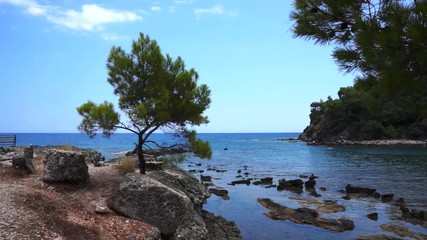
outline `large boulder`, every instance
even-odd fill
[[[122,214],[131,218],[145,222],[158,227],[163,235],[172,239],[207,239],[208,235],[208,231],[204,222],[193,202],[195,198],[191,199],[183,190],[185,187],[180,186],[179,182],[171,180],[166,173],[159,172],[159,174],[143,175],[136,173],[127,174],[124,179],[119,188],[112,196],[108,202],[109,207]]]
[[[80,183],[88,182],[89,178],[88,167],[85,161],[85,156],[80,152],[57,150],[49,150],[45,158],[44,162],[43,175],[42,180],[48,182],[57,182]]]

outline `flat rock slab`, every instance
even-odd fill
[[[264,214],[274,220],[288,220],[298,224],[307,224],[312,225],[323,228],[328,230],[340,232],[346,231],[354,229],[354,222],[350,220],[342,218],[340,219],[331,219],[319,218],[317,211],[307,208],[301,208],[293,209],[279,204],[274,202],[268,198],[259,198],[258,201],[261,204],[271,212]]]

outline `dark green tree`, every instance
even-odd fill
[[[341,1],[327,0],[294,0],[294,9],[289,16],[295,23],[292,29],[295,37],[300,37],[308,40],[312,40],[321,45],[331,44],[335,46],[332,56],[342,71],[356,73],[354,89],[369,94],[374,101],[365,101],[367,111],[373,114],[365,114],[367,121],[375,121],[384,127],[407,127],[403,136],[415,138],[427,137],[427,129],[424,121],[427,117],[427,67],[427,0],[345,0]],[[385,115],[392,111],[403,117],[392,121],[388,121]]]
[[[197,85],[198,74],[194,69],[186,70],[183,60],[179,57],[174,60],[168,55],[163,55],[156,41],[141,33],[139,39],[133,42],[131,52],[127,53],[120,47],[113,47],[110,52],[107,63],[108,75],[108,81],[114,88],[114,92],[119,98],[118,105],[121,111],[126,117],[126,121],[121,121],[119,113],[114,108],[112,103],[105,102],[98,105],[90,101],[77,108],[78,113],[84,118],[78,128],[93,138],[97,132],[102,132],[104,136],[109,136],[117,129],[124,129],[137,135],[136,152],[138,156],[140,172],[144,174],[146,170],[143,152],[148,143],[154,144],[158,147],[165,147],[149,139],[155,131],[159,130],[173,135],[177,140],[174,144],[166,147],[171,147],[179,145],[188,147],[196,155],[203,158],[210,158],[212,153],[209,143],[196,138],[196,131],[187,129],[187,126],[196,126],[208,123],[208,118],[202,114],[210,106],[210,91],[205,84]]]

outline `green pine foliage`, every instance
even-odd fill
[[[318,45],[331,44],[335,46],[332,56],[341,70],[348,73],[355,73],[356,77],[354,86],[349,88],[342,88],[338,93],[338,99],[330,99],[313,103],[310,116],[311,122],[302,135],[306,140],[321,141],[335,141],[341,139],[356,140],[400,138],[415,139],[427,139],[427,131],[427,73],[427,1],[371,0],[356,1],[352,0],[345,1],[323,0],[299,0],[294,2],[294,10],[289,17],[295,22],[293,29],[294,36],[309,40],[314,40]]]
[[[108,137],[117,129],[124,129],[137,135],[137,151],[141,173],[145,173],[144,147],[149,143],[163,148],[180,146],[191,149],[197,156],[210,158],[212,154],[209,143],[196,138],[196,133],[186,128],[208,123],[208,118],[202,114],[209,106],[211,102],[209,88],[204,84],[198,84],[198,73],[193,69],[186,69],[184,62],[180,57],[174,60],[168,55],[163,55],[156,41],[141,33],[139,38],[133,42],[131,52],[127,53],[122,47],[112,47],[107,61],[108,81],[114,88],[114,94],[118,96],[118,106],[126,121],[120,120],[119,112],[116,112],[112,103],[107,102],[96,104],[90,101],[77,108],[78,113],[84,118],[78,128],[93,138],[99,131]],[[150,135],[156,131],[161,131],[171,134],[177,138],[177,143],[170,146],[160,145],[150,140]]]

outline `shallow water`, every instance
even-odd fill
[[[200,134],[201,139],[210,140],[213,150],[212,160],[200,160],[196,158],[190,158],[181,165],[187,169],[205,170],[203,174],[212,176],[215,187],[229,190],[230,200],[226,201],[213,195],[204,208],[237,223],[245,239],[355,239],[359,236],[363,236],[381,233],[380,225],[384,223],[396,223],[427,235],[427,229],[398,220],[400,213],[397,207],[371,198],[344,200],[338,190],[344,189],[347,184],[375,188],[381,193],[395,193],[395,198],[404,197],[408,207],[427,210],[427,148],[399,147],[343,147],[309,146],[301,142],[278,141],[282,138],[297,137],[298,133],[247,133],[245,134]],[[278,191],[274,188],[267,189],[262,186],[227,185],[235,179],[239,169],[249,173],[248,177],[253,178],[272,177],[275,185],[279,179],[296,179],[300,174],[309,175],[313,173],[318,176],[316,188],[327,187],[327,192],[316,191],[322,195],[319,200],[331,199],[346,207],[346,211],[334,214],[323,214],[322,217],[337,218],[343,216],[354,221],[356,229],[340,233],[333,232],[312,226],[295,224],[289,221],[274,221],[263,215],[267,210],[257,202],[257,198],[270,198],[279,203],[292,208],[300,207],[300,203],[290,198],[297,197],[313,198],[307,192],[299,194],[287,191]],[[17,134],[18,145],[48,145],[69,144],[97,150],[110,159],[121,153],[133,149],[136,138],[134,134],[115,134],[109,139],[98,137],[92,140],[83,134]],[[365,215],[376,212],[380,215],[378,221],[369,220]],[[161,142],[169,141],[164,134],[155,134],[154,138]],[[206,170],[209,166],[228,171],[220,173]],[[201,162],[201,166],[194,165]],[[228,151],[222,150],[227,147]]]

